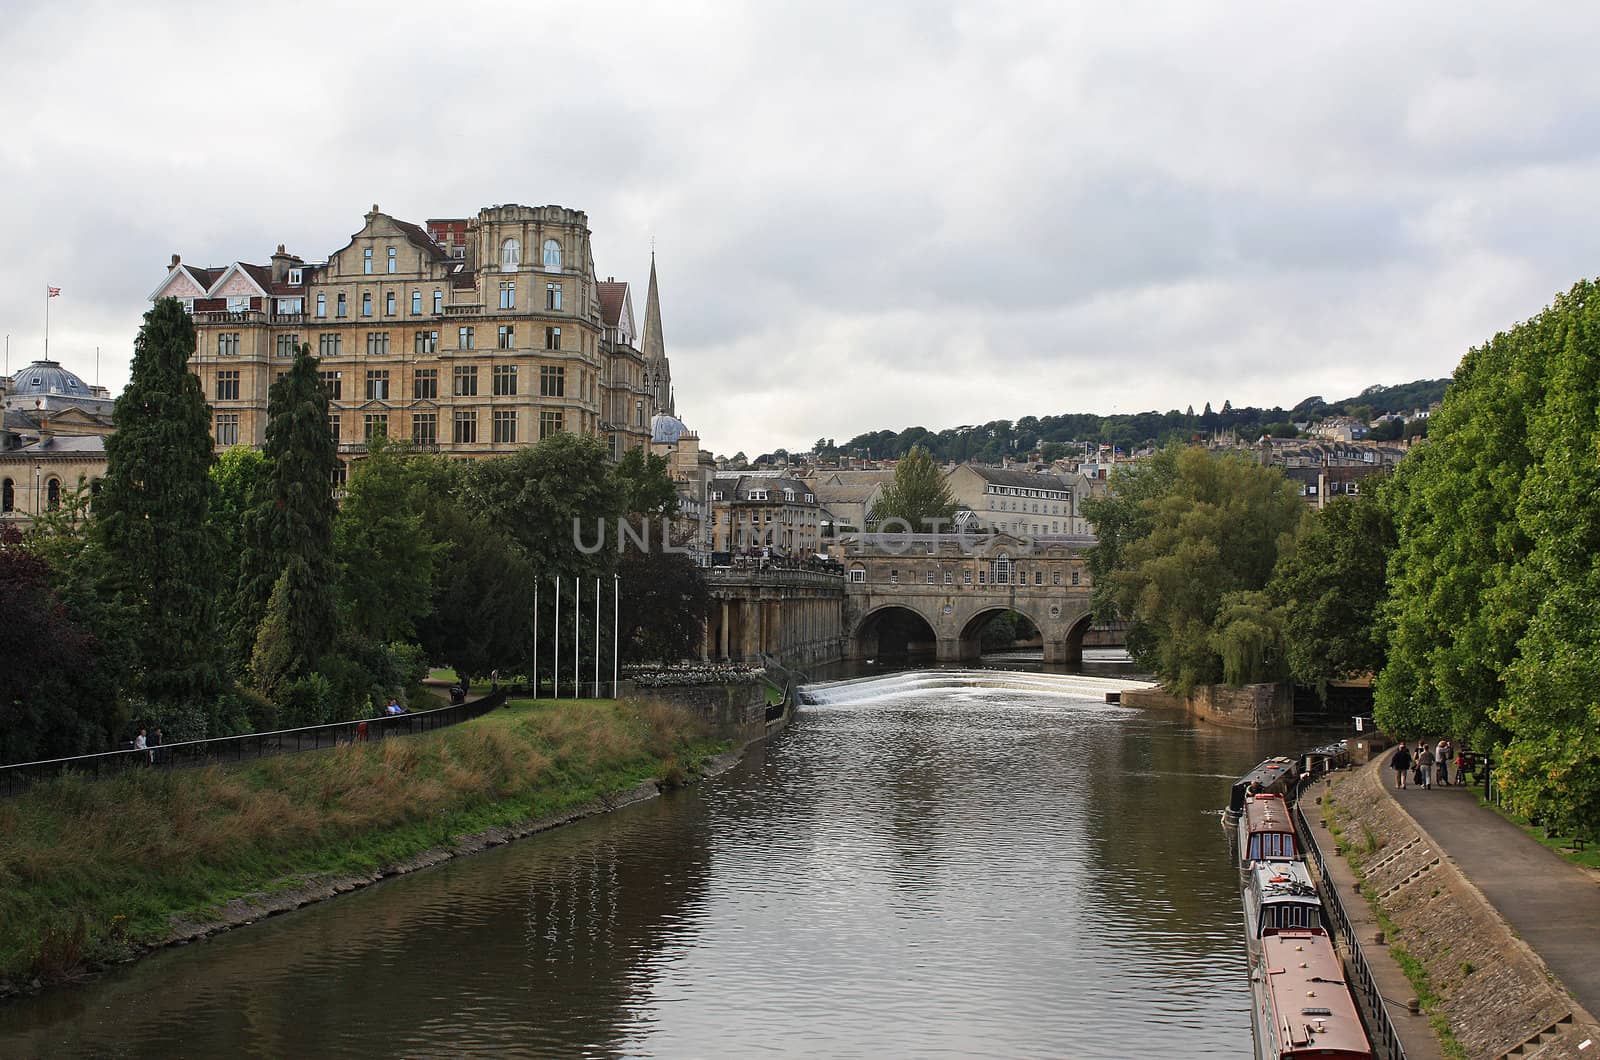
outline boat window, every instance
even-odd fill
[[[1296,857],[1293,834],[1288,833],[1258,833],[1250,836],[1250,856],[1251,860],[1287,858],[1291,859]]]

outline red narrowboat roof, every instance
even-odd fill
[[[1371,1057],[1372,1053],[1352,996],[1345,983],[1343,969],[1332,943],[1325,936],[1301,931],[1290,931],[1263,938],[1260,969],[1270,1004],[1277,1055],[1287,1058],[1302,1056]]]
[[[1284,797],[1276,794],[1264,794],[1254,796],[1246,801],[1244,809],[1244,823],[1247,832],[1293,832],[1293,825]]]

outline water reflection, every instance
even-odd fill
[[[1179,1055],[1245,1056],[1250,1038],[1236,890],[1215,814],[1233,777],[1264,754],[1308,742],[1306,734],[1231,734],[1104,704],[1102,686],[1044,674],[998,678],[946,672],[935,678],[913,675],[825,688],[788,733],[721,778],[693,790],[408,877],[193,946],[160,954],[88,986],[0,1008],[0,1055],[322,1055],[735,1056],[1038,1055],[1118,1057],[1164,1050]]]

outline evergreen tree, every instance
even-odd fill
[[[146,315],[135,344],[130,383],[114,407],[115,432],[106,439],[107,469],[96,505],[96,531],[105,556],[108,585],[132,612],[134,667],[129,691],[145,704],[139,720],[162,724],[172,737],[200,736],[200,705],[215,699],[222,687],[216,606],[218,542],[208,515],[214,488],[208,474],[213,458],[209,407],[187,362],[196,345],[192,321],[177,299],[162,299]]]
[[[338,630],[334,588],[336,583],[332,539],[336,507],[331,484],[337,456],[327,422],[328,393],[317,372],[318,360],[302,345],[290,370],[270,388],[265,453],[269,467],[244,526],[244,547],[238,597],[239,647],[246,650],[256,679],[264,688],[278,687],[285,679],[303,676],[334,643]],[[267,671],[254,667],[259,629],[271,596],[281,588],[284,595],[283,627],[273,634],[283,642],[270,655],[275,665]]]
[[[914,532],[930,532],[940,525],[947,530],[951,527],[957,508],[942,471],[926,448],[915,446],[896,465],[894,481],[884,490],[873,512],[873,523],[879,528],[892,519],[904,520]]]

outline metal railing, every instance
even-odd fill
[[[140,768],[172,768],[245,761],[279,754],[330,748],[343,744],[366,742],[433,731],[476,718],[504,704],[508,689],[502,688],[478,700],[417,712],[269,732],[164,744],[142,750],[131,749],[0,766],[0,797],[9,797],[27,790],[35,783],[70,773],[100,779]]]
[[[1365,1001],[1364,1006],[1370,1017],[1369,1028],[1377,1054],[1391,1060],[1405,1060],[1406,1055],[1389,1014],[1386,1003],[1373,976],[1338,892],[1327,873],[1323,854],[1302,809],[1298,791],[1292,816],[1301,844],[1316,865],[1324,907],[1331,913],[1333,925],[1345,941],[1354,982],[1349,984],[1351,991]]]

